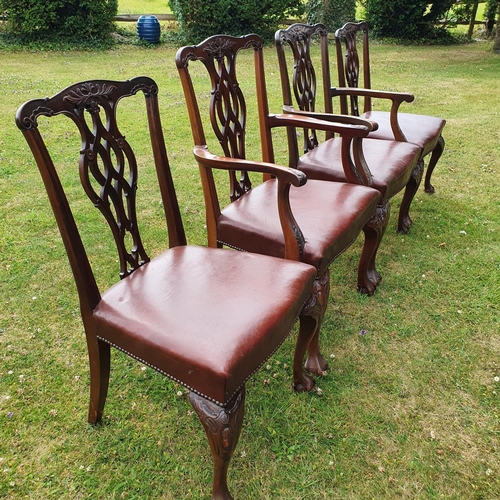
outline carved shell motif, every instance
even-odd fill
[[[213,56],[217,60],[222,60],[227,52],[231,52],[236,44],[234,41],[220,37],[216,37],[212,42],[208,43],[204,49],[204,52],[209,56]]]
[[[112,94],[116,90],[116,86],[112,85],[92,83],[86,83],[77,89],[68,93],[64,98],[65,101],[69,101],[77,106],[85,105],[93,109],[96,108],[96,98],[106,98]]]

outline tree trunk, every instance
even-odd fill
[[[496,32],[493,45],[493,51],[496,53],[500,54],[500,2],[499,0],[498,7],[497,17],[496,28]]]

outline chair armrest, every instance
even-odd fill
[[[320,130],[340,134],[342,157],[342,167],[349,183],[358,184],[368,186],[372,186],[372,175],[363,153],[362,141],[369,133],[373,129],[377,128],[379,124],[357,117],[351,117],[348,115],[330,115],[336,117],[341,116],[346,117],[345,123],[331,122],[310,117],[304,114],[309,112],[295,112],[295,113],[276,115],[268,115],[269,127],[286,126],[301,127],[307,129]]]
[[[403,142],[408,142],[398,122],[398,114],[400,105],[404,102],[408,102],[409,103],[414,101],[414,95],[409,93],[384,91],[350,87],[332,87],[330,90],[330,97],[341,96],[357,96],[370,98],[390,99],[392,103],[390,114],[390,121],[391,127],[395,140]]]
[[[290,126],[336,133],[342,136],[351,138],[356,137],[366,137],[372,129],[374,122],[358,118],[354,121],[349,118],[345,119],[346,115],[331,115],[337,117],[345,117],[338,121],[334,119],[320,119],[312,117],[321,115],[320,114],[305,112],[295,110],[286,114],[272,114],[268,116],[270,128],[285,126]],[[326,117],[330,114],[322,114]]]
[[[400,102],[398,103],[407,102],[413,102],[415,98],[413,94],[404,92],[382,91],[371,89],[367,89],[351,87],[332,87],[330,90],[331,96],[344,95],[357,95],[359,96],[385,99],[389,99],[395,102]]]
[[[255,172],[270,175],[275,177],[283,182],[289,183],[297,187],[304,185],[307,181],[307,177],[302,171],[288,167],[266,162],[259,162],[216,155],[209,152],[208,148],[205,144],[204,146],[195,146],[193,152],[196,159],[199,164],[206,168],[212,168],[226,170]]]
[[[283,113],[313,118],[324,121],[338,123],[342,124],[359,125],[363,127],[367,127],[370,132],[378,129],[378,123],[355,116],[338,114],[306,111],[298,110],[292,106],[288,105],[283,105]]]
[[[208,150],[207,146],[195,146],[194,151],[194,155],[199,165],[206,168],[214,168],[226,170],[241,170],[257,172],[270,175],[275,176],[277,181],[277,203],[280,222],[284,238],[285,246],[284,258],[291,260],[301,261],[305,244],[305,239],[301,230],[291,210],[289,194],[291,185],[299,187],[305,184],[307,180],[306,174],[298,170],[270,163],[262,162],[256,162],[211,154]]]

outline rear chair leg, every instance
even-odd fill
[[[406,187],[401,204],[400,208],[397,232],[401,234],[407,234],[412,223],[412,221],[409,215],[409,209],[412,201],[417,191],[421,181],[424,167],[424,163],[422,159],[420,159],[412,172],[411,177]]]
[[[95,341],[88,341],[88,345],[90,369],[90,401],[88,415],[88,423],[95,424],[101,422],[108,390],[110,370],[110,345],[98,339]]]
[[[432,194],[436,191],[430,182],[431,177],[435,167],[443,152],[445,144],[444,137],[440,136],[437,144],[433,151],[432,151],[430,159],[427,167],[424,185],[425,192]]]
[[[233,500],[227,486],[227,472],[229,464],[238,441],[242,426],[244,415],[245,385],[235,395],[226,407],[222,407],[195,393],[190,393],[190,401],[204,428],[210,444],[214,469],[212,495],[212,500]]]
[[[376,269],[376,255],[389,220],[390,214],[390,206],[388,202],[382,206],[377,206],[377,210],[374,216],[367,222],[363,228],[365,236],[365,240],[358,267],[358,292],[371,296],[374,293],[382,278]]]

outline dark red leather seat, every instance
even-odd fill
[[[106,291],[94,311],[95,328],[97,337],[175,380],[200,395],[221,405],[226,405],[243,385],[280,345],[297,317],[308,296],[305,284],[312,288],[311,269],[305,265],[297,267],[295,262],[226,250],[187,246],[178,246],[167,251],[141,267]]]

